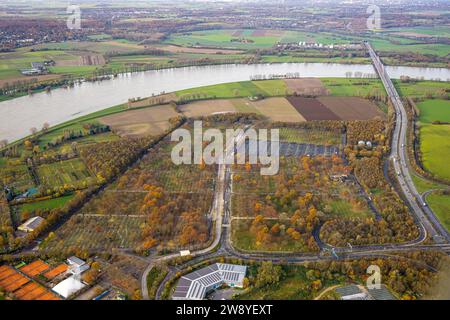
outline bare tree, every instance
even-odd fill
[[[37,128],[33,127],[29,129],[31,130],[30,131],[32,135],[35,135],[37,132]]]
[[[43,132],[47,132],[50,126],[48,122],[45,122],[43,125],[42,130]]]
[[[6,147],[8,143],[8,140],[6,139],[4,139],[0,141],[0,148]]]

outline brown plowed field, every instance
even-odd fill
[[[132,110],[111,115],[100,118],[100,122],[109,126],[120,135],[125,136],[133,136],[156,135],[163,133],[170,125],[168,120],[179,115],[170,105],[163,105],[161,106],[148,107],[144,109]]]
[[[321,97],[317,99],[317,100],[334,113],[343,120],[368,120],[379,117],[379,118],[384,119],[385,115],[376,105],[369,100],[357,97]]]
[[[301,78],[297,79],[286,79],[284,80],[287,86],[291,92],[295,92],[300,95],[306,95],[323,96],[329,94],[328,90],[323,84],[321,80],[316,78]]]
[[[305,118],[300,114],[296,111],[286,98],[278,97],[273,97],[257,101],[251,102],[250,100],[250,104],[256,108],[261,114],[267,117],[272,121],[277,122],[304,122]]]
[[[294,107],[307,121],[314,120],[342,120],[337,115],[316,99],[312,98],[294,97],[288,97],[287,99]]]
[[[180,111],[188,117],[192,117],[207,116],[214,114],[221,113],[233,113],[237,112],[237,111],[233,104],[230,100],[226,99],[218,99],[216,100],[210,100],[198,101],[183,105],[179,107]]]

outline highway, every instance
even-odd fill
[[[374,66],[396,111],[396,125],[393,134],[390,157],[393,162],[394,167],[398,181],[404,196],[421,229],[421,235],[416,244],[425,240],[427,235],[434,240],[440,242],[445,239],[448,243],[450,240],[450,236],[446,229],[441,224],[417,190],[412,180],[408,166],[408,158],[406,149],[408,120],[406,111],[403,105],[402,101],[385,68],[379,57],[368,42],[365,42]]]
[[[312,261],[321,261],[333,259],[385,258],[408,259],[404,257],[396,255],[398,253],[419,250],[427,251],[432,250],[440,250],[450,255],[450,238],[449,234],[436,217],[425,201],[426,194],[420,196],[413,182],[409,171],[407,154],[406,150],[408,122],[407,114],[400,97],[378,56],[369,43],[365,42],[366,46],[377,72],[396,111],[396,122],[392,139],[391,152],[389,157],[395,170],[397,179],[405,200],[419,227],[420,233],[418,238],[408,242],[396,244],[387,244],[333,248],[326,244],[322,244],[320,253],[299,253],[277,252],[269,253],[243,252],[235,249],[230,238],[231,228],[230,217],[231,207],[230,203],[232,190],[229,166],[219,165],[218,176],[212,214],[215,225],[214,239],[211,245],[204,249],[192,253],[193,260],[184,264],[180,269],[192,263],[203,259],[221,256],[231,256],[246,260],[269,261],[284,263],[298,263]],[[169,260],[180,255],[178,253],[152,259],[141,280],[143,298],[148,299],[146,284],[146,276],[155,263]],[[429,238],[433,239],[436,244],[423,244]],[[166,278],[160,285],[159,293],[170,276]],[[331,252],[331,248],[334,255],[327,255],[326,252]],[[242,137],[237,137],[237,141],[241,141]],[[227,146],[227,154],[231,151]],[[320,246],[320,239],[316,239]]]

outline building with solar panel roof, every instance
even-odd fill
[[[181,277],[174,293],[171,299],[178,300],[201,300],[205,298],[206,294],[224,284],[226,284],[231,287],[243,287],[243,280],[246,274],[247,266],[220,263],[216,263],[188,274]]]

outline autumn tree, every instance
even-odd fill
[[[257,287],[264,287],[264,286],[277,284],[280,280],[283,274],[283,272],[281,266],[273,265],[272,261],[264,261],[258,269],[255,285]]]

